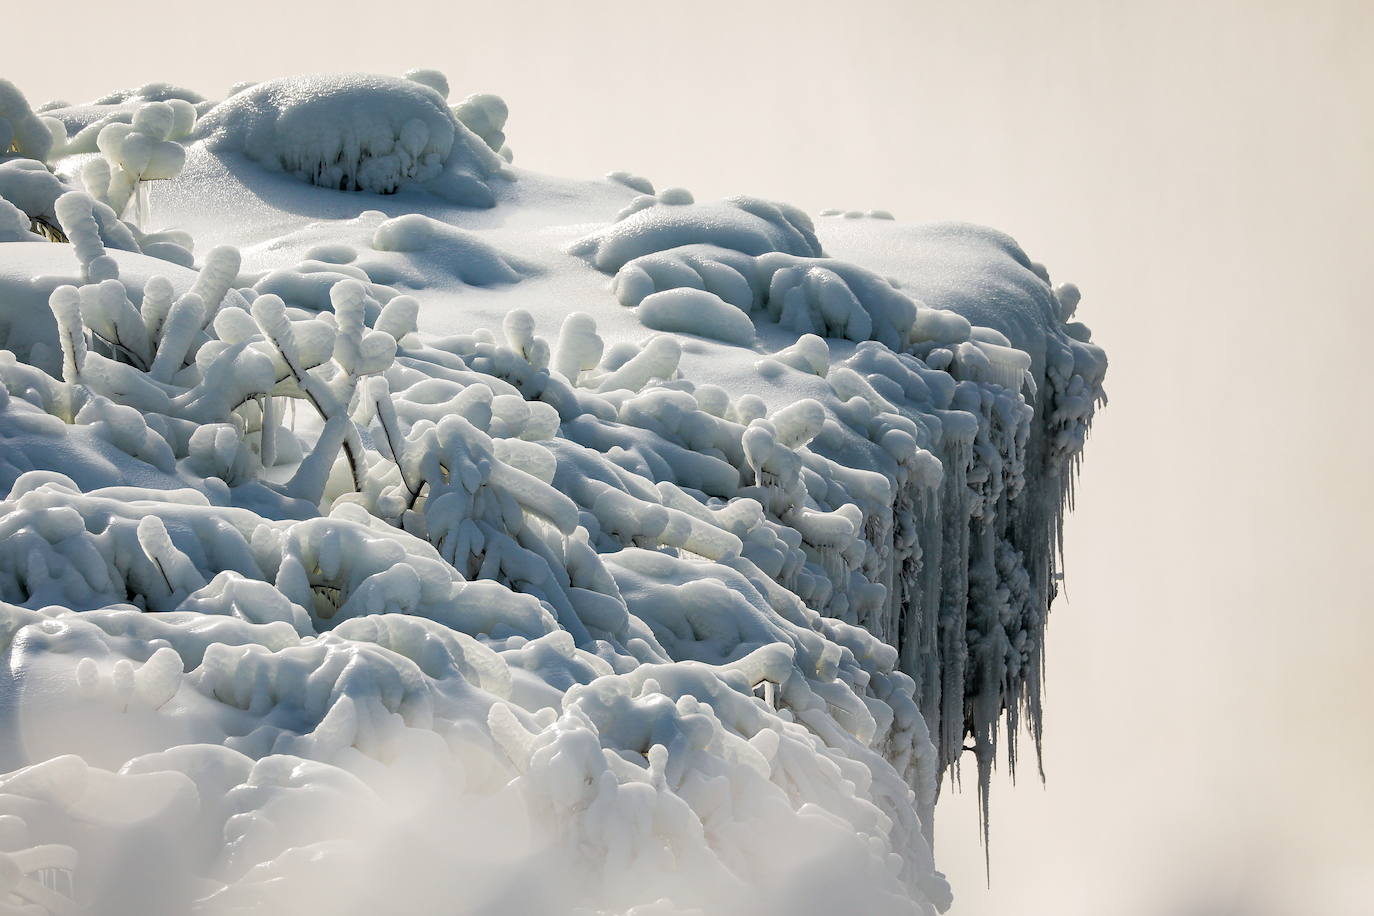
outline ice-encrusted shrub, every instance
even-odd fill
[[[102,158],[90,160],[82,170],[82,183],[93,197],[107,204],[118,214],[123,215],[133,199],[138,201],[137,223],[145,231],[149,229],[144,182],[175,178],[185,162],[185,150],[178,141],[190,135],[196,119],[196,111],[189,103],[179,99],[168,102],[151,102],[136,109],[130,123],[114,122],[102,128],[96,141]]]
[[[469,129],[507,162],[513,161],[513,154],[507,144],[503,129],[509,114],[508,105],[498,96],[486,93],[471,94],[451,109],[455,119]],[[447,78],[440,70],[417,68],[405,72],[405,78],[434,90],[441,98],[449,99],[450,85]]]
[[[543,818],[537,823],[580,879],[567,902],[635,901],[646,889],[690,905],[759,907],[777,891],[755,884],[753,866],[771,852],[759,839],[802,834],[853,853],[839,858],[845,869],[866,861],[873,905],[897,912],[925,912],[908,898],[946,903],[947,889],[931,869],[930,852],[906,803],[906,785],[877,753],[831,729],[812,730],[827,719],[827,702],[797,672],[790,650],[770,645],[726,665],[656,661],[619,674],[558,631],[497,651],[457,629],[399,613],[346,620],[329,634],[300,638],[286,623],[256,623],[213,614],[141,614],[129,607],[54,615],[5,607],[6,646],[20,658],[41,660],[74,699],[162,729],[194,727],[182,747],[152,748],[124,764],[123,777],[172,787],[190,803],[177,806],[176,831],[194,873],[206,875],[203,905],[271,905],[285,886],[271,876],[290,870],[302,847],[318,862],[351,861],[348,847],[333,841],[342,829],[362,838],[377,830],[396,843],[408,807],[394,811],[396,767],[413,783],[431,816],[420,818],[426,844],[434,824],[471,817],[467,792],[492,793],[504,784]],[[61,804],[85,792],[131,791],[71,755],[4,780],[6,794],[32,792]],[[548,670],[560,659],[588,674],[554,693],[553,705],[532,714],[519,706],[513,674],[537,655]],[[779,681],[790,705],[773,710],[751,695],[751,684]],[[410,875],[405,856],[396,858],[397,875]],[[686,882],[705,870],[719,880]]]
[[[138,192],[142,181],[175,177],[184,161],[184,151],[177,141],[188,135],[197,115],[194,106],[181,98],[142,105],[124,120],[94,125],[89,137],[94,150],[97,132],[102,158],[89,161],[82,172],[82,185],[96,199],[95,212],[105,243],[125,250],[138,251],[188,266],[191,262],[189,237],[184,233],[147,233],[146,197]],[[64,123],[50,116],[34,116],[23,97],[10,83],[0,79],[0,159],[13,152],[24,158],[0,163],[0,195],[27,213],[35,229],[55,240],[66,241],[55,232],[59,223],[54,208],[55,200],[71,189],[43,166],[44,160],[86,151],[84,144],[69,141]],[[139,230],[118,220],[135,196],[140,201]]]
[[[148,610],[193,610],[236,617],[255,623],[286,622],[303,635],[334,628],[355,617],[394,613],[424,617],[464,633],[535,638],[558,626],[536,599],[489,584],[468,582],[427,543],[380,522],[355,505],[344,504],[330,516],[294,522],[268,520],[248,510],[215,505],[201,491],[107,487],[82,493],[73,481],[55,472],[32,471],[20,476],[7,499],[0,502],[0,529],[7,537],[0,549],[0,600],[37,608],[53,604],[83,610],[126,601]]]
[[[456,120],[438,93],[418,81],[381,76],[355,74],[274,79],[243,90],[210,111],[199,123],[195,134],[219,152],[238,152],[265,167],[326,188],[389,194],[407,185],[421,185],[459,205],[491,207],[495,199],[487,182],[499,173],[504,161],[480,138]]]
[[[504,160],[510,163],[513,159],[513,153],[507,143],[504,128],[510,112],[504,100],[492,93],[471,94],[452,109],[456,119],[479,137]]]
[[[177,110],[177,126],[170,139],[181,140],[196,116],[214,105],[192,90],[164,82],[151,82],[140,86],[109,93],[89,103],[75,105],[60,100],[47,103],[39,110],[54,135],[54,148],[50,158],[64,157],[99,152],[98,137],[104,128],[115,123],[130,124],[139,108],[151,103],[165,103]]]
[[[0,158],[17,155],[42,162],[47,159],[52,149],[54,139],[52,130],[46,120],[34,114],[22,92],[8,80],[0,78]]]
[[[133,600],[143,607],[170,610],[208,583],[205,575],[227,570],[259,580],[263,575],[250,542],[260,521],[247,513],[213,506],[204,494],[192,489],[160,491],[115,487],[82,493],[73,481],[52,471],[31,471],[19,478],[0,507],[0,528],[6,535],[0,554],[0,600],[37,607],[56,604],[82,610]],[[148,512],[155,504],[162,510],[158,516]],[[175,535],[169,535],[168,523],[174,525]]]
[[[930,851],[906,805],[906,785],[874,757],[873,769],[801,724],[826,704],[791,674],[794,659],[785,647],[771,644],[722,667],[683,663],[642,665],[623,675],[608,675],[566,691],[560,717],[539,729],[520,724],[507,705],[495,705],[488,714],[493,736],[520,773],[514,785],[559,831],[581,868],[590,869],[596,898],[614,901],[643,890],[623,883],[629,873],[683,902],[746,910],[763,905],[755,889],[739,877],[752,871],[751,863],[768,853],[758,838],[832,829],[847,842],[883,844],[905,863],[892,871],[878,870],[870,875],[871,905],[897,906],[899,897],[914,893],[944,905],[948,889],[926,878]],[[771,679],[783,682],[789,706],[773,712],[751,694],[751,685]],[[792,804],[803,794],[834,821],[797,819]],[[682,874],[714,876],[699,887],[684,885]],[[821,785],[844,786],[831,793],[817,793]]]
[[[51,241],[64,242],[70,241],[62,230],[56,207],[57,201],[67,194],[81,191],[49,171],[43,163],[34,159],[14,158],[0,161],[0,196],[23,212],[29,219],[31,229]],[[99,199],[92,199],[90,209],[101,241],[107,248],[140,253],[189,268],[193,262],[191,253],[192,241],[187,233],[174,230],[146,232],[131,224],[122,221],[108,204]]]
[[[36,232],[37,227],[27,214],[0,195],[0,242],[11,242],[34,241],[43,237]]]
[[[613,274],[628,262],[641,256],[683,246],[703,244],[726,248],[752,256],[779,251],[806,257],[820,257],[822,250],[809,217],[795,207],[748,197],[738,197],[716,204],[674,204],[655,200],[647,207],[635,209],[616,222],[575,242],[570,248],[571,253],[586,257],[598,270]]]
[[[30,220],[32,225],[54,240],[68,241],[64,233],[59,236],[54,230],[61,228],[55,204],[60,198],[74,190],[46,168],[42,162],[28,158],[13,158],[0,161],[0,196],[23,212]],[[95,219],[100,239],[105,246],[128,251],[140,251],[140,247],[129,226],[120,221],[112,209],[97,200],[91,203],[91,214]]]
[[[639,307],[641,320],[648,326],[664,330],[681,330],[734,341],[740,334],[729,329],[713,333],[712,325],[729,321],[727,304],[747,315],[755,311],[794,332],[859,341],[877,340],[896,350],[904,350],[911,341],[919,305],[880,276],[848,262],[818,256],[820,251],[801,256],[778,250],[755,252],[712,244],[671,245],[634,258],[616,269],[613,286],[622,304]],[[673,328],[664,327],[666,304],[675,300],[682,300]]]

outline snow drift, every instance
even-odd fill
[[[1079,299],[1003,235],[976,227],[823,217],[748,197],[710,204],[621,171],[602,182],[565,182],[510,167],[504,102],[479,93],[450,108],[443,74],[417,69],[405,78],[346,76],[270,80],[213,103],[173,87],[148,86],[87,105],[30,107],[15,87],[0,82],[0,281],[0,642],[8,675],[0,701],[0,907],[22,912],[257,913],[420,911],[562,913],[931,913],[950,904],[931,854],[932,811],[942,778],[972,753],[985,806],[996,748],[1026,726],[1039,749],[1043,627],[1060,578],[1060,528],[1107,362],[1073,314]]]

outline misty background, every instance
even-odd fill
[[[1374,895],[1374,672],[1374,606],[1363,584],[1371,537],[1370,310],[1374,300],[1374,6],[1366,2],[959,3],[887,2],[492,4],[469,8],[448,2],[289,4],[259,0],[141,12],[82,2],[7,9],[4,72],[37,104],[54,97],[81,103],[118,88],[164,79],[217,98],[234,82],[312,71],[443,69],[456,97],[487,90],[507,99],[517,166],[578,178],[623,168],[708,199],[742,192],[820,208],[889,209],[902,221],[964,219],[1005,229],[1059,281],[1084,290],[1079,313],[1110,357],[1109,404],[1097,419],[1067,531],[1068,595],[1055,604],[1049,631],[1044,788],[1029,761],[1014,788],[1002,769],[992,791],[991,888],[985,882],[971,777],[963,794],[947,786],[937,818],[937,860],[955,884],[955,916],[1342,916],[1367,913]]]

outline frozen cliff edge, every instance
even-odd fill
[[[514,167],[500,98],[479,94],[452,105],[442,73],[415,70],[406,77],[318,76],[247,85],[220,103],[165,83],[37,110],[0,80],[0,649],[0,911],[209,914],[396,911],[484,913],[935,913],[950,900],[931,853],[932,811],[942,778],[971,753],[985,807],[996,750],[1026,728],[1039,752],[1043,629],[1061,577],[1062,522],[1107,365],[1074,313],[1079,298],[1002,234],[968,224],[906,225],[881,212],[808,215],[790,206],[748,197],[707,203],[621,171],[595,182],[558,180]]]

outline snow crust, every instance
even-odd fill
[[[837,211],[816,221],[791,206],[750,198],[708,203],[624,171],[592,183],[554,179],[510,166],[505,102],[479,92],[450,109],[444,74],[416,69],[403,78],[352,75],[269,80],[214,103],[162,85],[35,113],[15,88],[0,82],[0,126],[18,138],[0,162],[0,644],[8,671],[0,706],[0,909],[59,913],[98,900],[104,913],[934,913],[951,901],[931,852],[933,806],[942,781],[971,753],[986,810],[996,748],[1027,728],[1039,753],[1044,624],[1061,575],[1060,526],[1106,371],[1106,358],[1074,315],[1080,296],[994,230]]]

